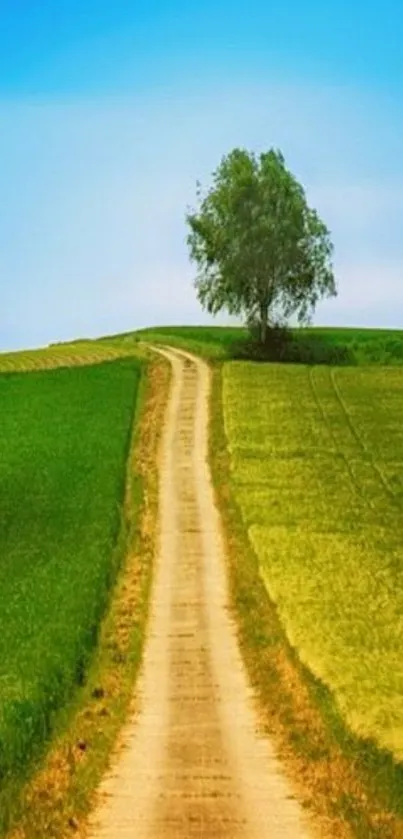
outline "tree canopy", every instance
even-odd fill
[[[282,152],[272,149],[258,156],[243,149],[235,149],[224,157],[213,175],[212,187],[205,193],[197,183],[198,208],[187,213],[186,220],[190,230],[187,239],[191,260],[197,264],[198,270],[195,285],[200,303],[213,315],[224,309],[231,315],[242,316],[247,322],[258,325],[261,340],[265,343],[269,324],[287,322],[293,314],[301,324],[308,322],[319,299],[337,294],[332,265],[333,248],[328,229],[315,211],[308,205],[303,187],[287,168]]]

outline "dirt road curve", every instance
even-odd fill
[[[218,515],[214,502],[207,459],[209,369],[203,362],[173,351],[164,351],[173,365],[173,382],[161,454],[160,515],[160,548],[154,583],[149,631],[140,686],[140,711],[126,731],[124,748],[112,773],[106,780],[101,791],[102,799],[92,827],[92,839],[267,839],[307,839],[308,834],[300,808],[290,794],[269,744],[258,731],[258,721],[237,646],[236,633],[227,609],[226,571]]]

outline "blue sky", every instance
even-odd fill
[[[92,336],[159,323],[208,322],[195,297],[185,243],[184,211],[194,198],[196,179],[206,182],[222,155],[238,144],[258,151],[278,146],[333,233],[339,298],[317,308],[316,323],[403,327],[403,60],[399,36],[403,29],[403,11],[396,2],[296,2],[189,2],[154,0],[89,0],[79,3],[74,0],[0,0],[0,348],[16,348],[87,335]]]

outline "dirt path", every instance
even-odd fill
[[[102,799],[90,832],[93,839],[269,839],[307,839],[308,834],[300,808],[291,796],[269,743],[258,730],[258,720],[238,649],[235,630],[227,608],[225,559],[207,461],[208,398],[211,375],[202,361],[175,351],[164,351],[173,366],[173,382],[161,454],[160,515],[160,548],[154,583],[149,631],[139,689],[140,711],[125,731],[125,744],[113,772],[102,785]]]

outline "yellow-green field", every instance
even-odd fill
[[[291,643],[309,669],[329,687],[350,728],[359,736],[370,738],[403,759],[403,548],[401,534],[403,514],[403,372],[395,368],[339,368],[249,364],[233,362],[224,365],[223,390],[225,424],[230,450],[233,488],[253,545],[259,559],[262,576]]]
[[[0,353],[0,372],[28,372],[34,370],[93,364],[112,359],[125,355],[132,354],[133,348],[129,349],[123,345],[118,346],[104,342],[81,341],[73,343],[56,345],[43,349],[29,350],[18,352]]]

